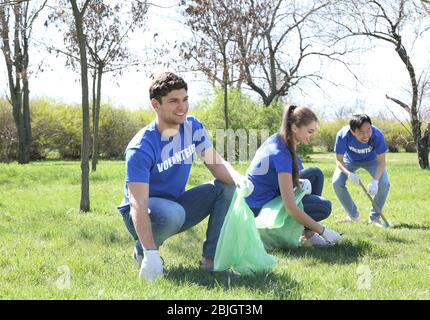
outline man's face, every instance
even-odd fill
[[[167,95],[161,98],[161,103],[157,100],[153,98],[151,101],[153,107],[157,114],[159,121],[169,126],[172,125],[179,125],[185,122],[189,106],[187,92],[184,88],[179,90],[174,90],[170,91]]]
[[[372,128],[370,124],[371,123],[365,122],[361,127],[353,131],[354,130],[350,130],[352,134],[352,135],[356,137],[356,139],[365,144],[367,144],[369,141],[371,137],[372,133]]]

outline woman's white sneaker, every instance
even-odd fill
[[[304,237],[306,236],[302,236],[300,239],[300,243],[304,246],[332,246],[333,244],[324,239],[324,238],[317,233],[315,233],[309,238]]]

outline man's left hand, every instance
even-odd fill
[[[368,188],[367,190],[369,195],[374,196],[378,193],[378,189],[379,181],[375,179],[374,178],[368,186]]]

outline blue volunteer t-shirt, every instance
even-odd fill
[[[206,149],[212,147],[207,131],[199,121],[193,116],[188,116],[184,124],[181,124],[178,133],[169,139],[163,136],[158,130],[154,121],[138,132],[129,143],[126,149],[125,154],[126,161],[124,195],[122,202],[117,208],[121,211],[129,210],[128,182],[141,182],[149,184],[149,197],[158,197],[172,200],[176,199],[185,192],[185,188],[190,172],[195,152],[200,153]]]
[[[353,162],[360,162],[371,161],[375,160],[377,155],[387,152],[388,148],[385,141],[384,137],[381,131],[376,127],[372,125],[372,134],[370,140],[366,144],[361,142],[354,136],[352,134],[350,130],[350,125],[344,127],[337,133],[335,146],[334,150],[336,154],[343,154],[346,161]]]
[[[286,172],[292,174],[293,168],[292,156],[285,142],[278,132],[267,139],[257,151],[247,171],[247,177],[254,184],[254,189],[251,195],[245,199],[250,208],[261,208],[269,201],[280,195],[280,191],[278,181],[278,172]],[[304,168],[300,158],[297,155],[297,160],[300,171]]]

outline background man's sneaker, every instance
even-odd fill
[[[143,260],[144,256],[139,254],[136,248],[135,247],[132,255],[132,257],[136,265],[140,268],[141,265]]]
[[[360,216],[353,217],[348,215],[347,220],[348,218],[351,222],[355,223],[359,223],[360,221]]]
[[[306,236],[302,236],[300,239],[300,243],[304,246],[332,246],[333,244],[324,239],[324,238],[317,233],[315,233],[309,238],[304,237]]]
[[[355,216],[355,217],[348,215],[347,215],[344,221],[342,222],[347,223],[359,223],[360,221],[360,216]]]
[[[384,226],[380,219],[381,218],[373,219],[373,220],[370,218],[369,217],[368,224],[374,225],[379,227],[384,228]]]
[[[360,221],[360,216],[353,217],[348,215],[347,215],[345,219],[337,221],[339,223],[349,224],[354,223],[359,223]]]

